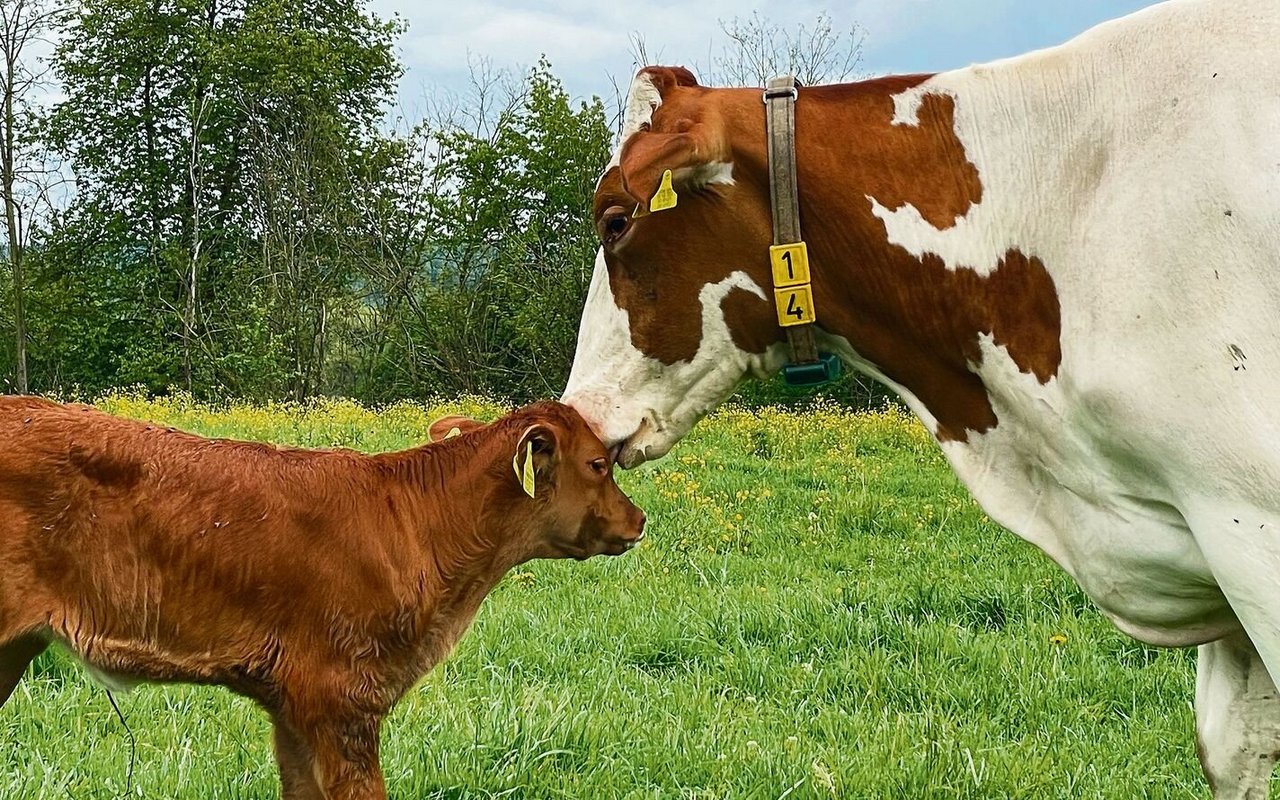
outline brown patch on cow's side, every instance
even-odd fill
[[[879,125],[876,135],[858,139],[857,156],[866,171],[864,178],[865,192],[891,211],[910,205],[919,211],[922,218],[939,230],[950,228],[982,199],[982,185],[976,166],[969,161],[962,142],[956,137],[954,121],[955,101],[950,95],[928,94],[921,99],[917,124]],[[891,95],[880,95],[863,101],[876,107],[867,109],[875,119],[893,120],[894,106]],[[806,117],[798,111],[798,126]]]
[[[949,269],[940,257],[929,253],[919,260],[901,248],[889,247],[884,268],[896,277],[891,291],[878,291],[860,296],[857,284],[835,287],[830,300],[821,292],[818,306],[828,310],[826,327],[848,338],[862,356],[880,367],[887,377],[911,390],[938,420],[937,436],[944,441],[966,441],[969,431],[984,432],[996,426],[997,419],[984,383],[970,367],[982,364],[981,335],[990,336],[995,345],[1003,347],[1019,369],[1044,383],[1055,375],[1060,359],[1060,312],[1052,280],[1040,259],[1009,250],[993,272],[985,276],[970,268]]]
[[[1037,255],[1011,248],[997,264],[958,265],[953,270],[933,253],[919,258],[889,240],[884,222],[873,214],[873,201],[893,211],[911,205],[938,231],[953,227],[984,197],[981,177],[955,130],[956,98],[942,93],[922,96],[914,124],[894,125],[895,95],[919,85],[928,75],[883,78],[855,84],[802,89],[797,105],[797,155],[803,235],[810,249],[818,323],[824,329],[847,339],[860,355],[919,398],[938,421],[940,439],[965,441],[969,431],[987,431],[998,423],[986,387],[971,367],[981,362],[980,337],[985,334],[1006,350],[1019,369],[1044,384],[1055,375],[1060,361],[1060,306],[1052,277]],[[701,289],[742,269],[769,295],[771,288],[768,260],[771,227],[763,110],[758,89],[713,90],[667,81],[650,130],[635,137],[671,135],[668,127],[704,123],[728,139],[716,145],[733,163],[734,184],[681,193],[678,208],[631,220],[629,233],[604,250],[614,300],[628,313],[634,346],[667,365],[694,358],[702,336]],[[769,301],[747,291],[733,291],[721,305],[735,345],[757,354],[785,337]],[[597,217],[613,205],[630,208],[636,203],[616,169],[603,178],[594,202]]]

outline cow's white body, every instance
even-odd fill
[[[1280,675],[1280,349],[1280,66],[1280,2],[1171,2],[1095,29],[1064,46],[997,63],[943,74],[896,98],[899,124],[910,124],[920,95],[941,90],[956,97],[957,132],[984,179],[985,197],[956,226],[939,231],[908,206],[893,213],[877,207],[892,241],[916,253],[938,253],[952,267],[993,268],[1011,246],[1040,256],[1055,281],[1062,312],[1062,360],[1056,377],[1043,386],[987,339],[979,367],[1000,420],[995,429],[942,445],[958,474],[992,517],[1042,548],[1072,574],[1123,630],[1154,644],[1187,645],[1218,638],[1236,625],[1223,594],[1241,602],[1270,589],[1258,620],[1243,619],[1272,668]]]
[[[1071,574],[1120,629],[1148,643],[1203,646],[1197,702],[1205,767],[1220,797],[1262,796],[1280,741],[1280,708],[1271,676],[1280,676],[1280,40],[1280,0],[1173,0],[1101,26],[1062,46],[995,63],[940,74],[895,98],[897,124],[912,125],[921,96],[941,92],[955,97],[956,131],[982,178],[983,196],[954,227],[938,230],[909,205],[894,211],[875,205],[894,245],[942,257],[949,267],[992,271],[1012,247],[1040,258],[1052,277],[1061,306],[1061,361],[1055,377],[1042,384],[986,337],[979,372],[999,421],[993,429],[941,444],[954,469],[992,518],[1040,547]],[[581,353],[566,397],[598,398],[601,369]],[[606,281],[598,273],[583,328],[612,326]],[[874,370],[844,340],[827,340],[848,362]],[[935,424],[927,408],[902,387],[895,387],[927,425]],[[611,418],[596,406],[584,414],[607,430]],[[755,368],[777,359],[737,354],[742,364]],[[651,449],[664,453],[671,442],[657,440]]]

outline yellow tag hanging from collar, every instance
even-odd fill
[[[650,212],[657,212],[676,207],[678,198],[672,184],[672,170],[664,170],[658,190],[651,199],[649,208]]]
[[[531,498],[535,498],[535,475],[533,463],[533,443],[529,441],[524,464],[520,464],[520,455],[518,451],[513,460],[513,468],[517,478],[526,494]]]

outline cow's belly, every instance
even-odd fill
[[[1240,627],[1182,515],[1165,504],[1120,493],[1086,499],[1059,485],[1044,491],[1039,501],[1041,513],[1018,533],[1045,549],[1073,576],[1086,593],[1120,630],[1146,643],[1165,646],[1187,646],[1212,641]]]
[[[1078,422],[1084,415],[1063,411],[1066,403],[1053,386],[1037,388],[1041,402],[997,409],[1002,424],[965,442],[952,442],[942,445],[955,470],[991,518],[1039,547],[1074,577],[1085,592],[1121,630],[1147,643],[1166,646],[1186,646],[1214,640],[1240,627],[1174,497],[1154,474],[1124,446],[1119,431],[1101,435]]]
[[[1085,592],[1122,631],[1144,642],[1164,646],[1188,646],[1216,639],[1240,627],[1182,516],[1167,504],[1129,494],[1114,486],[1107,491],[1095,481],[1086,490],[1032,465],[1014,463],[976,471],[967,469],[970,453],[957,455],[956,448],[948,448],[957,470],[984,509],[995,520],[1037,546],[1073,576]]]

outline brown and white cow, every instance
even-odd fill
[[[458,434],[436,444],[372,457],[349,451],[313,451],[199,437],[32,398],[0,398],[0,704],[7,700],[31,660],[57,639],[108,682],[173,681],[223,685],[260,703],[272,717],[284,798],[343,800],[385,798],[378,757],[379,727],[394,703],[455,645],[489,591],[509,568],[531,559],[626,553],[643,535],[644,516],[615,485],[607,452],[577,414],[561,404],[539,403],[486,426],[452,417],[434,426],[433,436],[458,427]]]
[[[1070,573],[1119,628],[1146,643],[1201,647],[1196,703],[1201,760],[1219,798],[1262,797],[1280,746],[1280,536],[1280,9],[1276,0],[1172,0],[1092,30],[1062,46],[963,70],[800,89],[795,109],[800,221],[812,263],[819,346],[894,388],[932,431],[955,470],[990,516],[1038,546]],[[625,467],[660,456],[748,376],[774,374],[787,357],[773,306],[768,252],[772,223],[761,89],[705,89],[682,67],[641,69],[629,89],[622,141],[594,196],[601,243],[565,401],[579,410]],[[673,170],[677,207],[642,215],[666,170]]]

